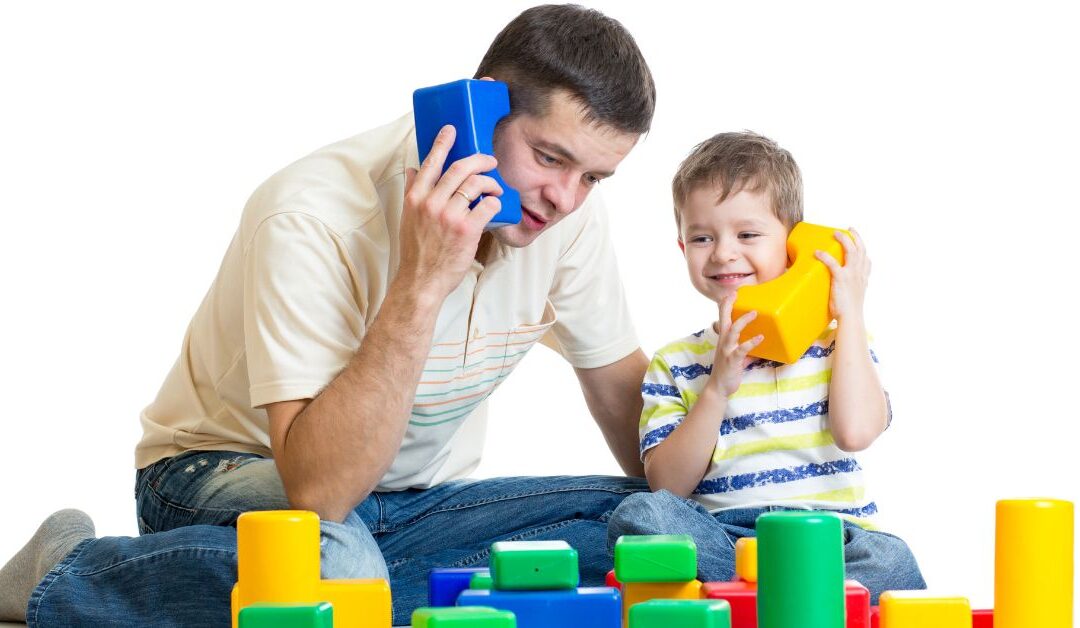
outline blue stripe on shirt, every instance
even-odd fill
[[[641,392],[647,395],[659,397],[669,397],[677,399],[682,399],[679,390],[676,386],[645,382],[641,386]]]
[[[647,432],[641,440],[640,451],[643,452],[647,449],[661,442],[674,431],[674,430],[681,422],[681,420],[676,422],[665,425],[651,431]]]
[[[792,482],[808,478],[848,473],[861,470],[858,462],[850,457],[841,460],[822,463],[814,463],[793,467],[776,469],[703,480],[694,491],[695,494],[712,494],[725,493],[774,484]]]
[[[786,408],[765,412],[746,414],[724,419],[720,426],[720,435],[725,435],[751,428],[762,423],[785,423],[805,419],[811,417],[825,415],[828,411],[828,400],[823,400],[805,406],[790,408]]]

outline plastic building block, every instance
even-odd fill
[[[493,589],[493,583],[492,578],[489,573],[475,573],[470,580],[468,589]]]
[[[648,583],[624,582],[622,591],[623,599],[623,620],[624,624],[628,622],[630,608],[636,604],[653,599],[701,599],[701,583],[698,579],[685,582],[665,583]]]
[[[754,356],[785,363],[793,363],[801,357],[814,341],[830,325],[829,299],[831,276],[829,269],[813,255],[819,249],[830,254],[840,263],[844,263],[843,247],[834,235],[837,229],[801,222],[795,225],[787,240],[789,267],[780,277],[762,284],[739,287],[732,314],[733,321],[750,311],[757,311],[757,316],[742,332],[740,341],[745,341],[759,334],[764,336],[763,341],[749,353]]]
[[[461,593],[458,600],[459,606],[486,606],[514,613],[519,628],[621,628],[620,592],[607,587],[584,587],[579,589],[534,591],[466,590]]]
[[[436,568],[429,571],[428,586],[428,607],[451,607],[456,605],[458,595],[464,590],[470,588],[472,576],[479,573],[490,574],[487,567],[481,568]]]
[[[938,596],[924,591],[886,591],[879,596],[880,618],[880,628],[972,628],[972,612],[967,598]]]
[[[871,613],[870,617],[871,621],[871,628],[880,628],[880,606],[871,606]]]
[[[757,539],[754,537],[742,537],[737,540],[735,547],[735,563],[736,579],[748,582],[757,582]]]
[[[315,513],[306,511],[262,511],[243,513],[237,520],[238,579],[231,596],[234,628],[239,625],[240,610],[259,603],[288,604],[307,604],[326,602],[332,604],[335,625],[353,628],[384,628],[390,625],[392,616],[389,584],[381,579],[347,580],[321,580],[319,567],[320,555],[319,519]]]
[[[607,572],[605,579],[605,585],[609,587],[615,588],[621,591],[622,589],[622,584],[618,580],[613,569]]]
[[[492,544],[489,565],[494,588],[500,590],[530,590],[573,589],[579,585],[578,553],[564,541],[503,541]]]
[[[765,513],[757,518],[756,527],[758,542],[758,622],[759,628],[843,628],[845,621],[844,567],[842,521],[836,514],[822,512],[785,511]]]
[[[440,607],[438,608],[418,608],[413,612],[411,622],[412,628],[516,628],[516,622],[514,613],[507,611],[502,611],[488,607]]]
[[[422,162],[429,152],[440,129],[447,124],[454,125],[456,132],[455,142],[444,163],[443,172],[455,161],[479,153],[493,155],[493,136],[498,121],[511,112],[507,84],[500,82],[467,79],[416,90],[413,95],[415,127],[419,158]],[[500,197],[501,209],[486,226],[490,229],[520,223],[522,217],[519,193],[506,183],[495,169],[484,174],[495,179],[504,191]]]
[[[846,628],[870,628],[870,591],[859,582],[852,580],[846,580],[845,585],[846,615]]]
[[[757,628],[757,588],[756,584],[743,581],[734,581],[730,582],[723,582],[703,583],[702,588],[702,598],[724,600],[728,602],[731,608],[731,622],[732,628]]]
[[[998,500],[996,509],[994,624],[998,628],[1071,628],[1073,624],[1074,557],[1074,505],[1069,501],[1046,499]]]
[[[624,583],[686,582],[695,579],[697,575],[697,564],[696,547],[690,535],[629,535],[620,537],[617,541],[614,548],[615,573],[618,580]]]
[[[333,612],[330,603],[317,603],[315,604],[255,604],[242,609],[239,615],[239,628],[333,628]]]
[[[637,604],[630,609],[629,620],[629,628],[731,628],[730,606],[726,601],[717,599],[677,600],[656,599]]]
[[[980,610],[972,610],[972,628],[993,628],[993,609],[984,609]]]

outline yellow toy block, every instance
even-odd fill
[[[937,596],[926,591],[888,591],[881,594],[879,601],[880,611],[880,628],[972,628],[972,613],[969,602],[966,598]]]
[[[795,225],[787,240],[788,268],[779,278],[761,284],[739,287],[732,315],[733,321],[750,311],[757,311],[757,317],[742,331],[740,343],[762,333],[764,340],[749,353],[754,356],[784,363],[793,363],[801,357],[814,341],[830,325],[829,299],[831,276],[829,269],[813,255],[818,249],[831,255],[841,264],[845,263],[843,247],[834,235],[837,229],[801,222]]]
[[[661,583],[623,583],[623,627],[628,626],[629,616],[629,610],[633,605],[653,599],[701,599],[701,582],[695,579],[685,582]]]
[[[334,628],[389,628],[391,624],[391,597],[388,583],[384,579],[320,580],[320,537],[319,518],[315,513],[306,511],[260,511],[241,514],[237,522],[238,580],[232,591],[233,628],[237,628],[240,609],[256,603],[305,603],[328,602],[333,606]]]
[[[735,564],[736,578],[743,581],[757,583],[757,541],[756,537],[742,537],[736,542],[735,551]]]
[[[1073,628],[1074,555],[1074,505],[1070,501],[1047,499],[1021,499],[997,501],[996,511],[994,628]]]

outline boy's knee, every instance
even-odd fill
[[[321,553],[321,575],[323,579],[376,578],[389,579],[388,571],[381,550],[367,528],[355,513],[351,513],[344,523],[340,523],[324,521],[320,523],[321,533],[320,547]]]

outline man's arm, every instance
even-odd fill
[[[312,400],[285,401],[266,405],[270,421],[271,448],[291,506],[316,511],[323,519],[340,521],[373,490],[397,454],[406,429],[419,378],[430,349],[437,316],[447,295],[457,286],[472,263],[485,224],[501,208],[496,196],[487,196],[470,212],[468,198],[502,194],[496,181],[479,173],[496,168],[495,158],[477,154],[455,162],[443,176],[442,166],[455,137],[452,127],[442,129],[419,172],[408,170],[400,236],[400,266],[376,317],[347,366]]]
[[[638,428],[642,407],[641,386],[649,361],[639,348],[628,356],[607,366],[589,369],[575,368],[588,408],[601,430],[610,449],[626,475],[633,477],[644,477],[644,468],[640,459]]]

